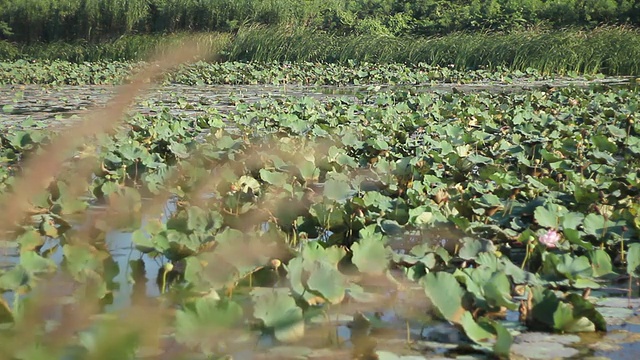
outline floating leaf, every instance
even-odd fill
[[[640,277],[640,243],[634,243],[629,245],[628,249],[627,258],[627,272],[628,274],[636,277]]]
[[[265,169],[260,169],[260,176],[263,180],[272,185],[282,187],[287,183],[288,179],[288,175],[285,173],[277,172],[273,171],[269,171]]]
[[[574,257],[569,254],[564,254],[559,258],[560,262],[556,266],[557,271],[565,276],[571,280],[576,280],[582,277],[590,277],[592,274],[592,270],[591,265],[587,257],[583,256],[578,257]]]
[[[604,234],[607,228],[607,227],[611,227],[614,223],[605,219],[605,217],[601,215],[591,213],[586,216],[583,223],[584,228],[584,232],[589,235],[593,235],[600,239]]]
[[[206,349],[213,347],[216,344],[211,342],[217,336],[229,330],[229,328],[239,323],[242,318],[243,311],[241,306],[235,302],[223,300],[217,300],[213,298],[203,297],[195,300],[194,304],[176,312],[176,340],[187,345],[199,345]]]
[[[30,230],[20,235],[16,240],[20,245],[20,251],[23,252],[28,251],[32,251],[44,244],[45,240],[38,232],[34,230]]]
[[[581,332],[592,332],[596,330],[595,325],[586,317],[579,315],[574,318],[574,310],[571,305],[560,302],[556,310],[553,314],[554,324],[554,329],[564,332],[576,333]]]
[[[333,266],[324,262],[316,262],[315,267],[311,269],[311,272],[307,281],[307,285],[310,290],[316,291],[322,295],[327,301],[333,304],[338,304],[344,299],[346,282],[343,275]]]
[[[381,274],[387,270],[391,255],[385,246],[384,242],[382,239],[375,237],[366,237],[351,245],[351,247],[353,254],[352,261],[362,273]]]
[[[557,228],[559,224],[560,215],[556,211],[540,206],[535,209],[534,216],[539,225],[543,227],[550,228]]]
[[[454,323],[460,323],[465,310],[462,306],[462,298],[465,292],[453,275],[445,272],[439,272],[435,273],[429,273],[424,276],[420,282],[424,289],[427,296],[431,302],[445,319]]]
[[[495,251],[495,247],[491,241],[486,240],[482,239],[464,238],[463,241],[463,245],[459,252],[459,256],[464,259],[467,260],[475,259],[480,253],[485,252],[491,252]]]
[[[404,231],[403,227],[399,225],[397,221],[393,220],[389,220],[385,219],[386,220],[382,220],[380,224],[385,234],[392,235],[398,235],[403,233]]]
[[[296,305],[295,301],[288,292],[288,289],[255,289],[252,293],[254,305],[254,317],[263,321],[265,327],[273,329],[276,339],[283,342],[291,342],[300,339],[304,334],[304,322],[302,310]]]
[[[511,283],[505,274],[496,272],[483,287],[485,297],[490,305],[494,307],[505,307],[511,310],[515,310],[519,307],[517,304],[511,301]]]
[[[352,191],[348,183],[336,180],[330,179],[325,182],[324,189],[324,194],[328,199],[336,201],[344,201],[351,195]]]
[[[474,342],[481,342],[495,337],[495,335],[487,330],[481,326],[474,320],[473,315],[469,311],[465,311],[462,316],[460,323],[464,330],[466,335]]]
[[[20,257],[20,264],[28,273],[32,274],[47,273],[55,270],[57,266],[51,259],[44,258],[35,252],[23,252]]]
[[[612,261],[608,253],[601,249],[597,249],[589,253],[591,261],[592,268],[594,277],[599,277],[613,273]]]

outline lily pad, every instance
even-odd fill
[[[296,305],[295,301],[289,293],[288,289],[255,289],[252,293],[254,304],[254,317],[263,321],[265,327],[273,330],[276,338],[280,341],[285,342],[292,342],[301,338],[304,334],[304,322],[302,310]]]
[[[549,341],[550,342],[525,342],[519,343],[517,342],[511,346],[511,352],[516,355],[522,356],[528,359],[548,359],[569,358],[577,355],[581,352],[574,348],[565,346],[561,343]]]

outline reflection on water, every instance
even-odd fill
[[[105,311],[113,311],[131,306],[134,289],[142,289],[136,286],[144,285],[144,294],[148,297],[158,297],[160,293],[156,280],[156,276],[166,260],[162,257],[152,258],[135,249],[132,239],[132,232],[124,232],[115,230],[106,234],[105,242],[114,262],[119,270],[118,274],[111,280],[115,285],[112,303],[105,305]],[[9,241],[6,241],[4,248],[0,249],[0,268],[7,269],[20,263],[19,248]],[[47,257],[60,266],[63,260],[63,249],[57,239],[48,239],[41,249],[41,253],[51,251]],[[175,200],[169,200],[164,207],[161,220],[164,224],[176,209]],[[5,292],[2,296],[7,303],[12,305],[14,301],[14,292]],[[135,264],[141,262],[145,282],[141,283],[140,273],[134,273]],[[143,219],[141,228],[145,227],[148,219]],[[84,225],[73,224],[75,229],[83,227]],[[95,208],[90,211],[94,214],[100,209]],[[137,283],[132,283],[129,279],[137,279]]]

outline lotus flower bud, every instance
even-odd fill
[[[281,265],[281,261],[278,259],[272,259],[271,262],[271,266],[272,264],[273,268],[278,269]]]
[[[173,270],[174,266],[172,263],[168,262],[169,263],[164,264],[164,271],[167,272],[171,272]]]

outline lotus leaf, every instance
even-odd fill
[[[302,310],[296,304],[288,289],[257,289],[252,292],[252,296],[254,304],[254,317],[262,321],[265,327],[273,330],[276,338],[280,341],[285,342],[295,341],[304,335],[304,322]]]

